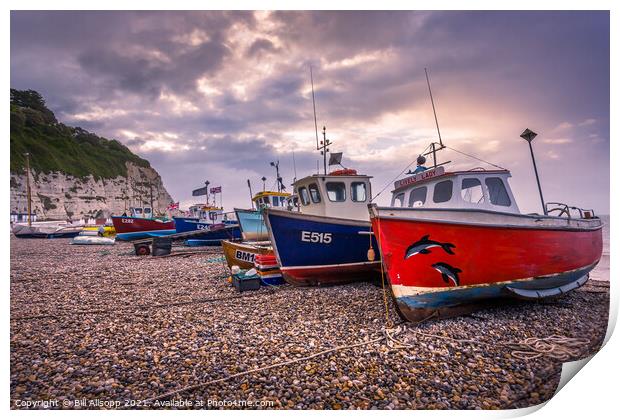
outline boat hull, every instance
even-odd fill
[[[260,211],[254,210],[234,209],[240,226],[242,235],[244,241],[264,241],[269,240],[269,235],[264,220],[263,216]]]
[[[99,236],[95,236],[77,235],[73,240],[70,245],[115,245],[115,239],[113,238]]]
[[[49,239],[70,238],[74,238],[79,235],[80,231],[69,231],[53,233],[44,233],[38,232],[18,234],[14,234],[15,237],[23,239]]]
[[[220,245],[223,240],[236,240],[241,238],[241,232],[239,228],[239,225],[233,222],[225,222],[226,225],[224,229],[219,229],[209,230],[213,224],[202,222],[196,218],[174,218],[177,233],[191,232],[201,230],[206,231],[202,234],[199,234],[186,241],[189,246],[197,246]]]
[[[272,254],[273,252],[272,248],[270,247],[254,243],[239,242],[235,242],[224,240],[222,242],[223,251],[227,262],[228,267],[237,266],[243,269],[249,269],[254,268],[254,260],[257,255],[263,255]]]
[[[371,219],[374,233],[379,239],[385,271],[401,315],[412,322],[434,317],[447,317],[469,312],[480,302],[495,298],[539,299],[562,294],[582,285],[587,280],[589,271],[597,264],[602,252],[602,232],[600,222],[561,226],[558,221],[549,219],[547,228],[543,219],[536,221],[525,215],[521,226],[515,224],[521,220],[516,216],[509,216],[510,225],[484,224],[485,214],[477,218],[467,213],[467,221],[462,221],[463,215],[456,212],[439,220],[415,218],[415,213],[411,213],[411,218],[388,217],[389,209],[375,209]],[[487,220],[496,216],[487,214]]]
[[[128,216],[113,216],[112,220],[116,234],[116,240],[127,241],[136,240],[168,235],[176,233],[174,220],[170,220],[164,221],[157,219],[140,218]]]
[[[12,232],[15,237],[25,239],[32,238],[41,239],[72,238],[80,234],[84,227],[83,225],[74,225],[66,222],[50,221],[48,222],[35,222],[30,225],[23,223],[17,223],[12,226]]]
[[[264,213],[271,241],[284,279],[292,285],[301,286],[334,285],[359,280],[370,280],[376,278],[380,269],[380,261],[368,261],[368,252],[371,242],[375,250],[378,248],[370,230],[370,223],[363,221],[308,215],[287,211],[267,209]]]

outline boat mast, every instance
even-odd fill
[[[270,162],[270,165],[276,168],[276,174],[277,190],[279,192],[281,192],[282,178],[280,177],[279,170],[279,160],[275,162]]]
[[[28,224],[29,228],[32,224],[31,217],[32,210],[31,212],[31,196],[30,177],[29,179],[30,171],[30,164],[29,159],[30,153],[25,153],[26,159],[26,165],[27,197],[27,202],[28,220]]]
[[[313,83],[312,66],[310,66],[311,87],[312,96],[313,108],[314,121],[315,129],[316,145],[318,151],[319,149],[318,131],[316,115],[315,99]]]
[[[151,211],[152,215],[154,213],[153,204],[153,186],[151,182],[149,182],[150,198],[150,203]]]
[[[247,184],[249,189],[250,197],[251,201],[252,209],[254,209],[254,204],[252,190],[251,184],[249,179],[247,179]]]
[[[209,191],[208,187],[210,183],[207,179],[205,182],[205,191],[206,201],[205,206],[208,207],[209,205]]]
[[[439,143],[433,142],[432,141],[430,145],[431,149],[429,152],[422,154],[425,156],[432,154],[433,158],[433,168],[444,164],[451,163],[448,161],[438,164],[437,159],[436,153],[446,147],[443,143],[440,132],[435,106],[428,74],[426,67],[425,70],[425,74],[433,111],[438,135]],[[439,145],[439,147],[436,146]]]
[[[430,97],[435,120],[436,124],[437,131],[438,133],[439,143],[442,149],[444,147],[441,136],[438,121],[435,107],[429,78],[428,73],[426,67],[425,69],[425,73]]]
[[[324,174],[327,175],[327,159],[326,154],[329,150],[327,147],[332,144],[326,137],[326,129],[324,125],[323,130],[323,140],[319,144],[318,133],[318,129],[316,115],[316,111],[314,90],[313,83],[312,66],[310,66],[311,86],[313,107],[314,121],[315,126],[316,148],[317,151],[321,151],[321,155],[323,156],[324,164]],[[319,170],[317,169],[317,175]],[[318,161],[317,164],[318,167]]]
[[[326,155],[329,150],[327,147],[332,144],[329,139],[326,138],[326,127],[324,126],[322,131],[323,137],[324,140],[321,143],[320,149],[322,149],[321,152],[322,157],[323,155],[324,165],[324,174],[327,175],[327,155]]]

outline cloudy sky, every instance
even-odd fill
[[[145,159],[160,173],[169,192],[186,207],[194,201],[190,193],[207,179],[214,185],[222,185],[226,208],[249,206],[246,178],[251,180],[255,191],[262,187],[261,176],[267,176],[267,188],[274,186],[275,173],[268,162],[279,159],[286,185],[294,178],[293,154],[298,179],[317,170],[309,68],[313,68],[319,128],[325,124],[334,151],[344,151],[343,164],[373,176],[375,194],[394,179],[437,136],[423,68],[429,69],[443,141],[449,146],[512,170],[511,182],[522,211],[540,210],[529,150],[519,135],[527,126],[540,134],[533,144],[546,200],[567,202],[609,214],[609,14],[605,12],[45,12],[11,12],[11,88],[39,90],[60,121],[121,141]],[[468,169],[482,164],[449,150],[440,157],[453,160],[453,169]],[[376,199],[381,204],[388,202],[391,187]]]

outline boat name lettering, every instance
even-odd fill
[[[242,251],[240,250],[236,250],[235,253],[235,258],[239,260],[253,263],[255,259],[256,254],[251,253]]]
[[[123,218],[122,220],[121,218],[122,223],[132,223],[135,221],[132,219],[127,219]]]
[[[328,244],[332,242],[332,233],[321,233],[317,232],[301,231],[301,241],[306,242],[317,243],[321,243]]]
[[[394,185],[395,189],[421,181],[430,178],[436,177],[444,174],[446,172],[442,166],[438,166],[438,167],[422,172],[400,180],[396,181]]]
[[[197,224],[197,230],[209,230],[209,225],[199,224]]]

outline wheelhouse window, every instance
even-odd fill
[[[478,178],[465,178],[462,182],[461,195],[462,199],[466,202],[476,204],[484,202],[484,195],[481,182]]]
[[[301,187],[299,190],[299,195],[302,205],[306,206],[310,204],[310,200],[308,192],[309,191],[305,188],[307,187]]]
[[[342,202],[346,200],[346,188],[344,182],[328,182],[324,185],[326,185],[327,194],[330,201],[337,202]]]
[[[404,198],[404,192],[398,194],[393,198],[392,207],[401,207],[403,206]]]
[[[453,184],[452,180],[445,180],[447,181],[442,181],[436,184],[434,188],[433,199],[434,203],[440,203],[450,201],[452,196]]]
[[[319,203],[321,202],[321,198],[318,187],[316,183],[313,183],[308,186],[311,199],[313,203]]]
[[[427,187],[423,186],[412,190],[409,197],[409,201],[408,206],[411,207],[416,207],[424,205],[426,200],[427,192]]]
[[[351,197],[352,201],[357,202],[362,202],[366,201],[366,183],[364,182],[352,182],[351,185]]]
[[[497,177],[490,177],[485,179],[485,183],[488,189],[489,195],[490,200],[492,204],[502,206],[511,206],[511,201],[505,186],[501,178]]]

